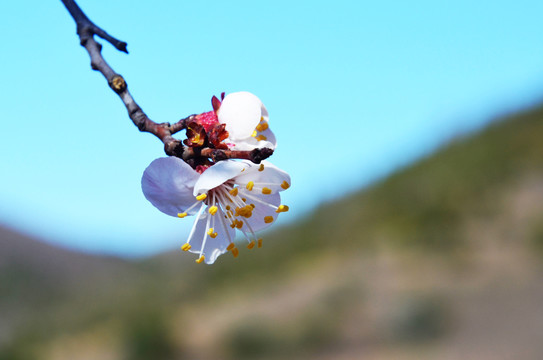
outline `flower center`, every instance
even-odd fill
[[[217,123],[218,125],[218,118],[215,112],[216,111],[210,111],[197,115],[196,118],[197,123],[203,126],[206,132],[209,132]]]
[[[195,197],[196,202],[183,213],[177,215],[182,218],[186,217],[189,212],[198,206],[200,207],[197,215],[197,219],[189,236],[189,242],[181,247],[186,251],[191,249],[192,237],[199,222],[202,227],[201,221],[205,221],[205,229],[199,250],[194,250],[201,255],[197,260],[198,264],[205,260],[204,252],[207,241],[212,241],[220,235],[216,241],[226,237],[228,241],[226,250],[231,251],[234,257],[238,256],[239,250],[234,246],[232,229],[240,230],[248,242],[247,248],[262,247],[262,239],[257,237],[254,229],[255,225],[260,229],[273,222],[279,213],[288,211],[289,207],[285,205],[276,205],[277,198],[272,195],[272,188],[287,188],[291,185],[284,181],[280,183],[267,183],[250,181],[246,183],[238,183],[232,179]],[[263,164],[257,171],[264,171]],[[222,242],[223,252],[225,246]]]

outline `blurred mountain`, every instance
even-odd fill
[[[118,284],[123,282],[134,283],[134,279],[138,277],[138,271],[134,265],[122,259],[89,255],[56,247],[33,239],[0,226],[0,320],[0,345],[8,341],[21,326],[36,327],[46,323],[54,324],[56,321],[52,315],[58,310],[59,304],[64,302],[75,303],[84,299],[90,303],[97,301],[107,301],[118,293]]]
[[[299,222],[265,234],[263,248],[250,250],[241,245],[239,259],[225,253],[214,266],[196,265],[192,256],[177,251],[138,261],[89,256],[54,248],[2,229],[0,235],[0,359],[359,359],[542,359],[543,345],[539,340],[543,331],[543,256],[543,106],[497,120],[480,133],[459,138],[436,153],[359,192],[321,206]],[[342,157],[338,159],[338,169],[356,160]],[[334,191],[333,183],[325,191]]]

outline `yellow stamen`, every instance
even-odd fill
[[[254,186],[254,182],[253,181],[249,181],[246,186],[246,188],[250,191],[252,190]]]
[[[280,205],[276,211],[276,213],[287,212],[289,209],[290,208],[286,205]]]
[[[239,220],[236,219],[235,222],[235,226],[237,229],[241,229],[243,226],[243,221]]]
[[[264,121],[264,117],[262,115],[260,121]]]
[[[253,249],[255,245],[255,241],[253,239],[247,246],[248,249]]]
[[[177,215],[179,218],[183,218],[187,216],[187,213],[185,212],[183,213],[178,213]]]
[[[232,253],[235,258],[238,257],[239,253],[239,250],[237,248],[233,248],[232,251]]]
[[[241,216],[246,218],[250,218],[252,216],[252,212],[253,208],[251,205],[246,205],[246,206],[239,208],[241,207],[236,208],[236,215],[234,216]]]
[[[250,206],[254,209],[255,208],[255,204],[250,204]]]
[[[254,133],[251,134],[252,137],[256,137],[257,135],[257,131],[256,130],[252,132]]]
[[[290,185],[288,182],[284,181],[283,182],[281,185],[282,188],[286,190],[287,189],[291,186]]]
[[[214,233],[210,234],[211,239],[212,238],[216,238],[218,235],[218,233],[216,232],[212,232]]]
[[[267,130],[269,127],[268,123],[267,122],[264,122],[260,123],[260,124],[256,126],[256,130],[260,132]]]
[[[237,196],[238,194],[238,188],[234,188],[228,192],[233,196]]]
[[[183,251],[187,251],[191,249],[191,245],[187,243],[183,244],[181,248]]]
[[[209,208],[209,212],[211,215],[215,215],[217,213],[218,209],[218,207],[216,206],[212,206]]]
[[[196,263],[197,263],[199,264],[203,262],[205,258],[204,254],[203,256],[202,254],[196,261],[195,259]]]
[[[258,248],[261,248],[262,246],[263,239],[261,238],[260,238],[256,241],[258,241]]]
[[[258,170],[259,171],[263,171],[264,169],[264,164],[260,164],[260,166]]]
[[[246,198],[242,198],[242,201],[245,202],[248,200]]]
[[[245,168],[244,168],[240,171],[243,172],[245,171]]]
[[[271,189],[270,189],[266,187],[265,186],[262,190],[262,194],[266,194],[267,195],[272,193]]]
[[[264,222],[266,223],[270,223],[273,222],[274,218],[271,216],[265,216],[264,218]]]
[[[231,208],[229,205],[228,205],[225,207],[227,211],[232,209]]]
[[[213,228],[209,228],[207,232],[208,235],[211,236],[213,234],[214,230]]]
[[[230,251],[235,248],[235,244],[233,242],[229,244],[227,248],[227,251]]]
[[[267,140],[267,137],[263,135],[260,135],[255,138],[259,141],[266,140]]]
[[[230,226],[231,228],[235,228],[236,227],[235,223],[231,223]]]
[[[196,200],[201,201],[206,199],[207,198],[207,194],[201,194],[197,196],[196,195]]]

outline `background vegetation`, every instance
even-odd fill
[[[266,234],[263,249],[242,249],[238,260],[226,253],[214,266],[197,266],[191,257],[176,251],[137,261],[86,255],[52,247],[2,228],[0,236],[0,359],[280,359],[383,359],[466,358],[489,359],[534,359],[543,357],[540,335],[543,331],[542,284],[543,219],[543,107],[538,107],[498,120],[479,134],[457,139],[438,152],[357,193],[323,205],[296,224]],[[338,164],[357,160],[343,157]]]

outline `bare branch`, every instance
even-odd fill
[[[268,148],[259,148],[248,151],[231,150],[227,150],[210,148],[204,148],[200,150],[195,150],[189,147],[185,149],[185,150],[182,156],[183,160],[188,160],[192,158],[199,157],[211,158],[214,161],[218,161],[228,159],[244,159],[252,161],[254,163],[259,164],[263,160],[267,158],[273,154],[273,150]]]
[[[167,123],[156,123],[147,116],[136,102],[128,90],[127,84],[124,78],[113,70],[103,57],[101,53],[102,45],[94,39],[94,34],[107,41],[120,51],[127,53],[127,43],[113,37],[92,22],[79,7],[74,0],[61,0],[76,23],[80,43],[87,51],[90,57],[92,69],[100,72],[106,79],[110,87],[122,100],[132,121],[141,132],[147,132],[153,134],[163,142],[166,155],[175,156],[187,160],[205,157],[216,161],[233,158],[247,159],[257,163],[271,155],[273,150],[264,148],[250,151],[236,151],[208,148],[194,149],[189,147],[185,148],[180,140],[175,139],[172,135],[186,128],[188,123],[194,120],[197,115],[191,115],[173,124]]]
[[[116,48],[120,51],[128,53],[127,48],[127,43],[119,40],[111,36],[102,29],[95,25],[83,12],[76,3],[72,0],[61,0],[69,12],[76,22],[77,27],[77,31],[80,37],[80,38],[88,36],[92,37],[93,34],[97,35],[110,43]],[[90,27],[91,31],[87,32]]]
[[[106,79],[110,87],[122,100],[134,125],[142,132],[148,132],[159,138],[164,143],[166,154],[181,157],[183,150],[183,145],[177,140],[172,137],[172,134],[185,128],[186,120],[192,118],[190,116],[177,122],[172,128],[169,123],[157,123],[153,121],[147,116],[136,102],[128,90],[127,84],[124,78],[113,70],[105,60],[101,53],[102,45],[95,41],[94,35],[97,35],[110,43],[120,51],[127,52],[127,44],[111,36],[106,32],[94,24],[83,12],[75,2],[74,0],[61,0],[76,23],[77,27],[77,33],[80,39],[80,43],[87,51],[90,57],[92,69],[100,72]]]

